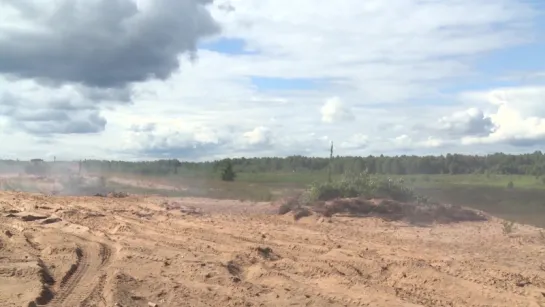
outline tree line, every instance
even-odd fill
[[[137,162],[101,160],[88,160],[72,162],[43,162],[39,159],[32,159],[33,162],[12,160],[0,160],[0,171],[23,172],[29,164],[44,163],[53,171],[60,172],[70,170],[93,172],[132,173],[145,175],[188,174],[204,173],[211,174],[222,172],[229,163],[236,173],[293,172],[328,172],[330,168],[332,174],[340,174],[348,172],[361,172],[366,171],[372,174],[390,174],[394,175],[415,174],[481,174],[485,173],[531,175],[538,176],[545,175],[545,156],[540,150],[533,153],[515,155],[511,154],[498,153],[487,155],[473,155],[451,154],[436,156],[410,156],[406,155],[396,156],[370,156],[362,157],[352,156],[314,157],[300,156],[249,158],[236,158],[205,162],[188,162],[175,159]]]

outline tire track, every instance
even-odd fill
[[[68,299],[82,278],[86,275],[90,265],[90,258],[87,250],[78,246],[76,249],[77,261],[69,270],[62,280],[61,279],[60,288],[56,292],[55,297],[49,302],[48,306],[64,306],[64,302]]]
[[[101,267],[97,273],[97,283],[92,289],[90,293],[80,304],[81,307],[92,306],[96,306],[97,301],[102,301],[106,306],[107,304],[103,296],[104,289],[107,279],[106,266],[110,261],[112,255],[112,251],[110,247],[103,243],[99,243],[99,254],[101,261]]]
[[[88,241],[82,238],[78,237],[81,242],[76,250],[77,260],[62,280],[53,300],[47,306],[62,307],[64,306],[69,307],[88,305],[94,300],[102,297],[102,293],[105,282],[107,276],[105,270],[111,260],[112,250],[107,244],[99,242]]]
[[[103,293],[106,282],[107,275],[105,273],[101,275],[100,275],[98,279],[98,283],[93,289],[89,295],[81,302],[80,306],[83,307],[87,307],[96,306],[97,301],[102,301],[106,306],[107,304],[103,296]]]

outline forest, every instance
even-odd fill
[[[226,164],[231,163],[236,173],[249,173],[326,172],[330,166],[332,174],[342,174],[348,172],[361,172],[366,171],[371,174],[411,175],[416,174],[450,174],[454,175],[465,174],[529,175],[536,176],[545,175],[545,156],[540,150],[532,153],[518,155],[501,153],[480,156],[475,155],[450,154],[438,156],[368,156],[364,157],[350,156],[335,156],[331,158],[298,156],[280,157],[243,158],[236,158],[205,162],[189,162],[176,159],[132,162],[122,161],[96,160],[87,160],[71,162],[55,161],[49,161],[45,163],[49,167],[72,167],[91,172],[130,173],[148,175],[188,174],[207,173],[216,173]],[[18,171],[44,161],[38,158],[30,161],[6,160],[0,160],[0,171]]]

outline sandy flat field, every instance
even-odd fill
[[[1,192],[0,200],[0,306],[354,306],[545,306],[545,239],[537,228],[520,225],[509,235],[503,234],[501,220],[418,227],[398,222],[387,222],[376,218],[322,217],[314,215],[295,221],[291,214],[277,215],[273,204],[203,199],[169,199],[157,197],[132,196],[125,198],[48,196],[24,193]]]

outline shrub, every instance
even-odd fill
[[[236,174],[233,169],[232,163],[229,160],[226,164],[226,165],[221,174],[221,179],[224,181],[234,181],[236,177]]]
[[[505,235],[507,235],[513,232],[515,228],[515,223],[511,221],[503,221],[502,224],[502,230]]]
[[[509,181],[507,185],[508,190],[509,189],[513,189],[514,187],[514,183],[511,181]]]
[[[384,179],[373,178],[366,172],[355,174],[346,174],[338,180],[330,182],[312,184],[307,191],[308,202],[319,201],[325,201],[340,198],[349,198],[358,197],[371,198],[376,197],[385,198],[389,198],[400,201],[412,201],[419,200],[414,192],[403,184],[400,180]],[[419,199],[426,203],[428,199]]]
[[[401,181],[387,180],[383,180],[378,182],[377,181],[373,197],[379,197],[390,198],[399,201],[408,202],[417,200],[416,194],[409,188],[403,185]]]

